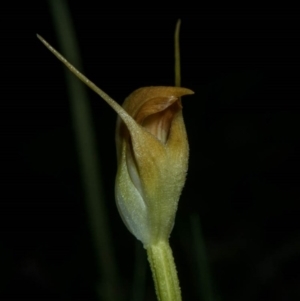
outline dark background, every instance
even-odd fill
[[[196,244],[192,221],[200,219],[212,276],[215,300],[296,300],[300,298],[299,166],[299,91],[300,47],[299,12],[282,10],[184,9],[101,9],[99,4],[76,3],[69,1],[84,66],[84,73],[119,103],[134,90],[140,87],[154,85],[173,85],[173,37],[176,20],[182,18],[181,43],[182,85],[195,91],[195,96],[183,98],[183,111],[190,143],[190,166],[186,184],[181,198],[171,241],[182,287],[183,300],[200,300]],[[63,67],[35,37],[37,32],[59,49],[47,2],[41,1],[34,5],[25,2],[11,2],[1,9],[1,125],[0,266],[0,300],[97,300],[95,286],[102,273],[95,268],[95,257],[86,214]],[[114,134],[116,115],[110,107],[93,92],[89,92],[103,176],[110,229],[125,300],[130,300],[136,250],[134,237],[127,231],[118,214],[114,200],[114,180],[116,169]],[[156,300],[150,272],[147,268],[144,300]]]

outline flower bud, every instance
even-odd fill
[[[158,241],[168,239],[174,224],[178,201],[185,181],[188,164],[188,156],[189,150],[187,137],[183,119],[181,101],[180,97],[184,95],[193,94],[191,90],[180,87],[148,87],[135,90],[125,101],[122,108],[132,117],[128,120],[119,114],[117,123],[116,136],[118,167],[115,188],[116,201],[119,212],[125,224],[132,234],[143,243],[145,247]]]

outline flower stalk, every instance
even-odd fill
[[[162,241],[156,244],[148,246],[147,248],[148,261],[149,261],[154,281],[157,296],[159,301],[181,301],[181,293],[175,264],[173,254],[168,241]]]

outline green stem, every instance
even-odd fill
[[[148,246],[147,249],[148,258],[153,276],[157,296],[159,301],[181,301],[181,293],[175,264],[171,249],[169,245],[168,241],[161,241],[156,244]]]

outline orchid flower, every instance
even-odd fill
[[[121,116],[118,117],[116,135],[118,166],[115,189],[116,201],[121,216],[127,227],[137,239],[141,240],[145,247],[159,241],[168,239],[173,226],[179,197],[185,181],[188,162],[188,143],[182,114],[180,97],[187,94],[193,94],[191,90],[178,87],[148,87],[136,90],[125,100],[123,107],[130,116],[135,120],[135,124],[129,128]]]
[[[167,87],[161,86],[140,88],[132,93],[121,106],[82,74],[48,43],[38,35],[42,43],[82,81],[105,100],[118,114],[116,133],[116,142],[118,166],[115,187],[115,194],[118,210],[126,226],[135,237],[142,242],[147,251],[154,278],[158,298],[162,301],[174,301],[181,300],[179,285],[175,266],[168,240],[173,227],[179,198],[184,185],[188,166],[188,159],[189,147],[182,112],[181,96],[193,94],[190,89],[179,87]]]

